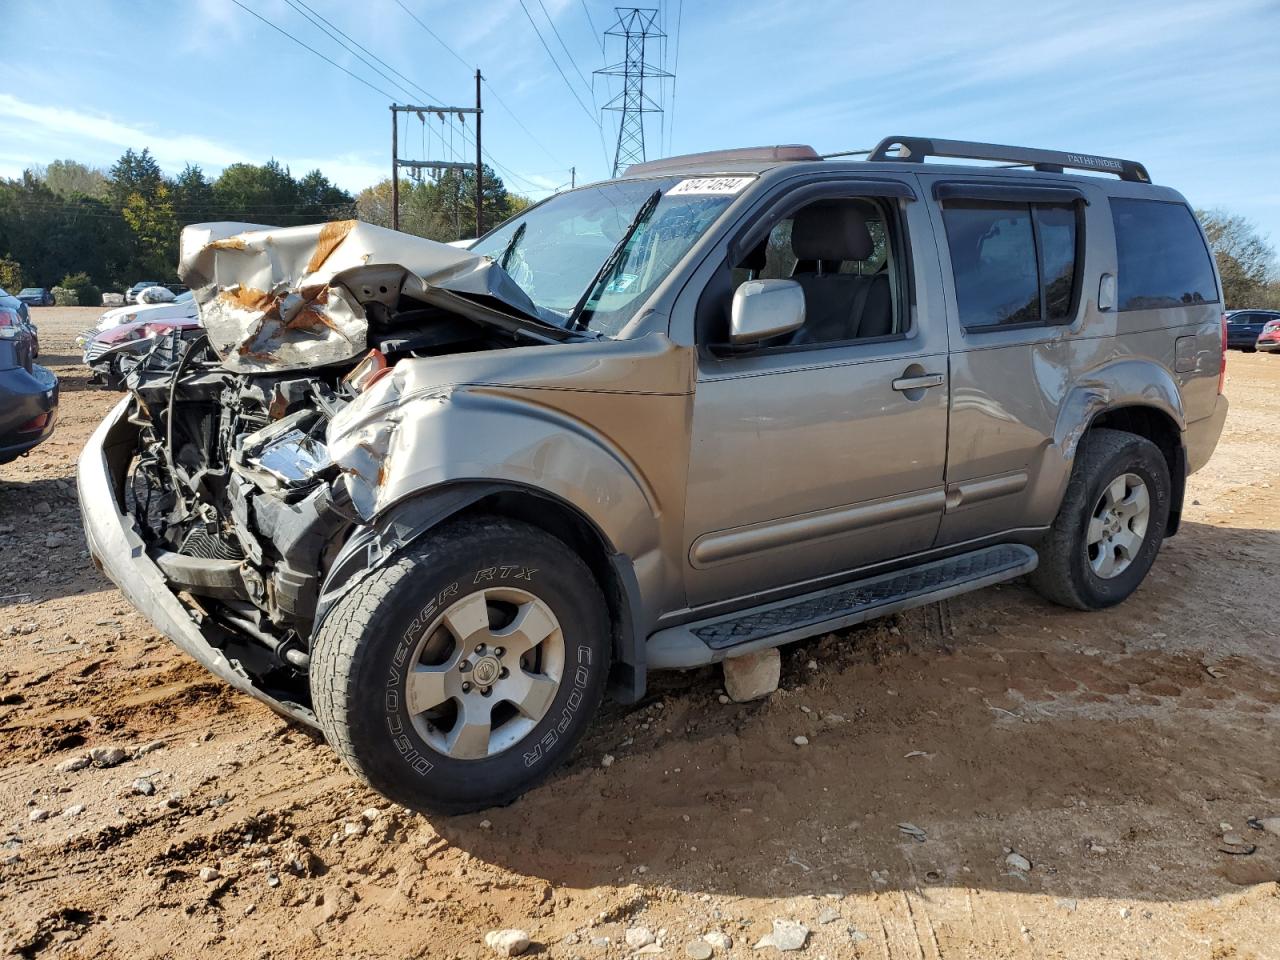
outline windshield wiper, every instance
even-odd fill
[[[498,264],[505,271],[512,255],[523,236],[527,227],[527,220],[520,223],[505,246],[498,260]]]
[[[652,214],[662,196],[662,189],[656,189],[641,205],[607,258],[587,286],[581,298],[567,318],[567,327],[573,329],[578,327],[592,294],[597,286],[615,269],[633,235],[638,229]]]

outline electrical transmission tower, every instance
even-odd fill
[[[644,113],[662,113],[663,107],[645,93],[645,80],[671,78],[675,75],[655,66],[646,60],[647,41],[664,38],[666,34],[655,23],[659,10],[650,8],[617,8],[618,21],[605,33],[605,37],[619,37],[624,41],[624,59],[619,63],[594,71],[598,75],[623,77],[623,90],[600,108],[621,113],[613,169],[614,177],[628,164],[645,161]]]

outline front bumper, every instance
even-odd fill
[[[122,494],[126,473],[136,448],[136,428],[126,420],[129,399],[122,399],[88,440],[77,466],[78,492],[87,545],[97,566],[114,582],[129,602],[171,641],[200,664],[239,691],[250,694],[283,715],[312,727],[319,727],[313,712],[306,706],[277,698],[257,685],[236,660],[230,659],[209,640],[194,614],[182,604],[168,586],[160,568],[151,560],[130,516],[122,508]]]
[[[1271,353],[1280,352],[1280,340],[1260,340],[1256,341],[1256,346],[1259,351]]]

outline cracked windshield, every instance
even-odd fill
[[[625,181],[586,187],[555,197],[489,234],[471,249],[496,259],[539,307],[559,317],[565,325],[612,337],[621,331],[653,289],[750,181],[749,177],[702,178]]]

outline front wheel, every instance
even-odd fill
[[[610,665],[611,635],[604,599],[585,563],[561,541],[528,524],[484,517],[449,524],[423,538],[397,560],[366,578],[332,610],[314,640],[310,680],[315,711],[329,742],[355,772],[388,798],[418,810],[457,813],[508,803],[550,773],[570,753],[586,729],[602,698]]]
[[[1081,443],[1062,505],[1051,529],[1039,546],[1040,564],[1030,578],[1033,587],[1050,601],[1083,610],[1099,610],[1119,603],[1133,593],[1151,568],[1165,535],[1171,502],[1171,483],[1168,465],[1160,449],[1147,439],[1126,432],[1099,428],[1090,431]]]

